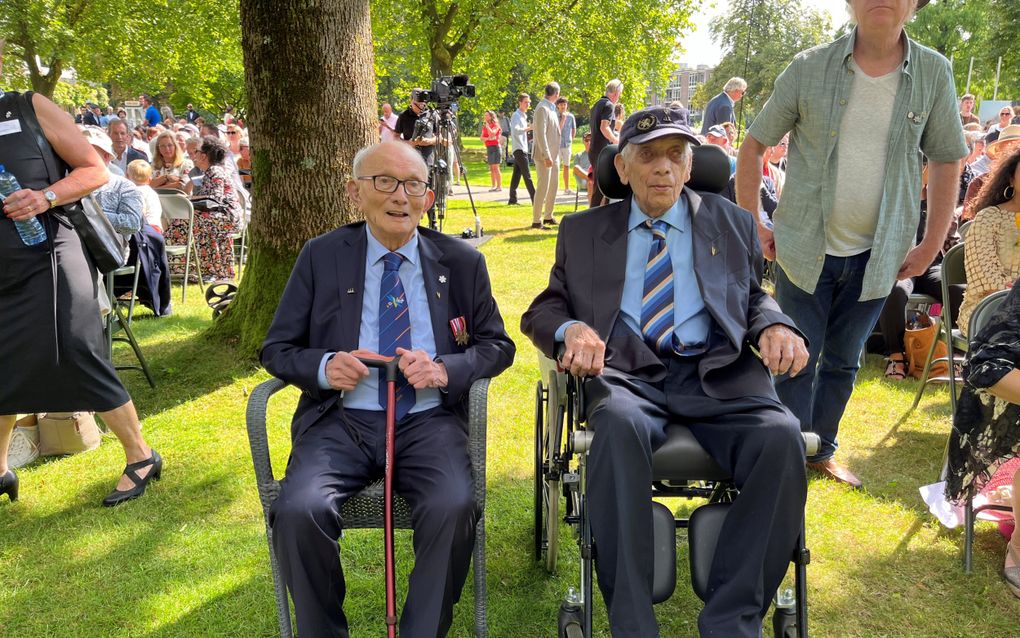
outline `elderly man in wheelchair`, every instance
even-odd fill
[[[587,452],[580,490],[572,508],[568,498],[568,522],[577,521],[580,529],[584,618],[560,618],[561,635],[591,635],[590,563],[592,558],[614,638],[659,636],[653,604],[669,596],[673,584],[664,585],[660,567],[673,572],[664,582],[675,582],[675,563],[664,559],[676,546],[659,538],[661,504],[653,508],[653,483],[664,478],[728,479],[729,488],[709,491],[721,503],[703,526],[711,541],[695,538],[697,511],[691,516],[692,580],[705,605],[698,622],[701,636],[760,637],[762,621],[792,559],[799,564],[798,581],[803,577],[803,513],[806,496],[805,445],[797,420],[776,398],[770,374],[797,373],[808,361],[804,340],[792,322],[759,286],[762,259],[752,216],[723,198],[686,187],[692,171],[692,148],[700,144],[689,128],[685,110],[653,107],[633,113],[621,130],[618,155],[608,148],[599,158],[600,176],[615,166],[620,201],[562,219],[549,284],[522,317],[522,330],[547,357],[555,358],[585,398],[578,408],[578,427],[568,426],[567,454]],[[697,167],[720,164],[707,147],[698,150]],[[707,467],[702,477],[684,477],[686,461]],[[558,446],[558,428],[543,448]],[[675,534],[673,515],[666,510],[670,533]]]

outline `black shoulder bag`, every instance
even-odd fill
[[[98,203],[90,193],[80,200],[59,206],[78,234],[97,268],[105,275],[125,265],[127,252],[127,240],[116,231]],[[51,184],[63,179],[67,171],[63,161],[56,155],[44,134],[36,116],[32,100],[32,91],[22,94],[23,103],[21,107],[23,119],[39,146]]]

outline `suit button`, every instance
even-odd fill
[[[318,406],[318,411],[319,413],[323,413],[324,412],[326,408],[325,404],[322,404]]]

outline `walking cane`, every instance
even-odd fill
[[[386,618],[387,638],[396,638],[396,625],[397,621],[395,582],[393,503],[393,460],[395,452],[396,390],[396,381],[399,370],[399,357],[390,357],[379,355],[362,355],[357,358],[367,367],[384,370],[387,384],[387,393],[385,443],[384,498],[384,542],[386,597]]]

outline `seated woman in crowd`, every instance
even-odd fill
[[[201,264],[203,280],[233,279],[235,275],[233,260],[233,242],[231,235],[237,231],[243,210],[231,178],[223,164],[228,150],[224,144],[215,138],[206,136],[192,158],[197,168],[203,170],[203,180],[192,196],[195,207],[194,229],[196,246]],[[187,243],[188,220],[173,220],[165,233],[169,243],[179,245]],[[170,265],[172,275],[184,275],[184,259],[173,258]]]
[[[990,166],[989,170],[983,172],[976,170],[977,161],[971,167],[974,176],[968,184],[963,201],[964,210],[962,216],[962,221],[972,221],[977,213],[982,208],[978,206],[979,195],[985,184],[991,178],[991,174],[994,163],[1007,155],[1012,151],[1020,146],[1020,126],[1011,126],[1002,132],[996,141],[987,143],[985,147],[985,154]]]
[[[1020,146],[1016,146],[995,163],[977,200],[977,213],[965,239],[965,262],[968,285],[960,311],[959,326],[965,336],[970,316],[977,304],[987,295],[1010,287],[1020,274]]]
[[[182,191],[187,194],[191,194],[193,187],[190,180],[189,173],[194,166],[191,160],[185,157],[177,141],[175,133],[167,131],[160,134],[156,140],[156,155],[152,164],[153,176],[151,184],[151,188],[170,188]]]
[[[1020,454],[1020,338],[1020,286],[1014,285],[999,310],[974,338],[964,368],[965,385],[958,403],[949,445],[946,495],[950,500],[963,502],[969,493],[977,493],[1000,464]],[[1003,573],[1008,586],[1015,596],[1020,597],[1020,532],[1014,531],[1008,544]],[[1013,516],[1020,514],[1020,471],[1013,478]]]

